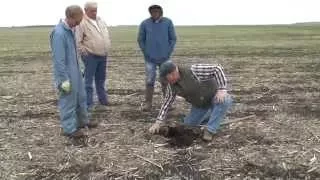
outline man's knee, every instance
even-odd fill
[[[154,87],[155,83],[155,75],[151,73],[149,73],[148,75],[147,73],[146,80],[146,85],[149,86]]]
[[[149,86],[154,86],[156,78],[156,65],[150,62],[146,62],[145,66],[146,76],[146,84]]]
[[[233,100],[231,96],[231,95],[228,94],[225,99],[223,105],[224,106],[227,108],[230,108],[233,102]]]

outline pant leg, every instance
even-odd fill
[[[76,113],[77,100],[76,95],[74,92],[69,93],[71,94],[63,94],[59,96],[58,105],[60,117],[61,124],[64,132],[66,134],[71,134],[77,130],[78,129],[78,125]]]
[[[88,56],[82,56],[82,60],[83,60],[85,66],[85,70],[84,74],[85,78],[85,86],[87,98],[87,105],[89,109],[92,108],[93,104],[93,80],[97,67],[98,62],[96,61],[98,60],[94,59],[94,56],[90,54],[86,55]]]
[[[77,108],[76,110],[78,122],[79,126],[85,126],[83,125],[88,124],[89,120],[87,104],[87,99],[85,89],[84,83],[82,79],[80,77],[79,80],[80,78],[78,93],[77,99],[78,98],[77,104]]]
[[[219,129],[221,121],[222,121],[226,114],[228,109],[231,107],[232,103],[232,99],[230,95],[228,94],[225,98],[224,102],[222,103],[213,103],[212,108],[212,109],[209,121],[207,124],[208,126],[208,131],[212,132],[213,133],[217,133],[215,132]]]
[[[97,56],[98,64],[97,63],[97,68],[95,74],[95,85],[98,98],[100,103],[104,105],[107,105],[108,103],[107,94],[105,90],[106,73],[107,65],[107,57],[103,56]]]
[[[89,115],[88,110],[86,106],[83,106],[79,105],[76,110],[76,114],[78,119],[78,127],[82,127],[87,124],[88,124],[89,120]]]
[[[201,123],[201,125],[206,125],[209,121],[211,115],[212,109],[211,107],[206,114],[205,114]]]
[[[202,122],[204,115],[208,112],[209,108],[204,108],[206,109],[200,108],[198,108],[194,106],[192,106],[192,107],[189,114],[184,118],[184,123],[188,125],[195,126],[200,125],[201,121]]]
[[[145,65],[146,79],[146,86],[153,87],[154,87],[156,78],[156,72],[157,64],[151,62],[145,61]]]

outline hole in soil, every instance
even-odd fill
[[[178,125],[180,126],[171,126],[161,127],[160,132],[160,134],[164,136],[165,137],[169,138],[168,142],[171,147],[187,147],[191,145],[192,145],[193,141],[201,136],[201,132],[200,128],[196,127],[187,126],[183,125]]]

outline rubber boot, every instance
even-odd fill
[[[154,87],[152,86],[146,86],[145,97],[145,102],[142,108],[143,111],[151,111],[152,106],[152,102],[154,90]]]

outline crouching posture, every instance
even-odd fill
[[[91,122],[89,124],[87,110],[85,89],[83,81],[78,63],[77,54],[73,29],[76,26],[81,22],[83,15],[82,9],[78,6],[69,6],[66,10],[66,19],[61,20],[59,24],[55,26],[50,36],[50,43],[52,52],[53,66],[53,70],[55,85],[59,93],[59,98],[58,103],[60,115],[61,123],[65,135],[77,138],[85,136],[81,129],[84,126],[93,127],[98,124]]]
[[[160,76],[168,81],[169,85],[167,88],[166,97],[156,121],[149,130],[152,133],[158,133],[161,125],[165,119],[169,106],[174,102],[176,95],[184,97],[187,102],[191,103],[192,107],[189,115],[185,117],[184,122],[186,125],[196,126],[204,123],[206,114],[210,112],[209,120],[207,123],[208,128],[204,132],[203,139],[207,141],[212,141],[212,135],[216,133],[227,111],[230,107],[232,103],[232,98],[227,92],[226,88],[227,86],[227,81],[221,66],[218,66],[206,64],[195,64],[190,67],[178,66],[169,61],[160,66]]]

